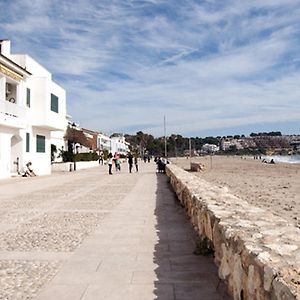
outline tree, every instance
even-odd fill
[[[78,130],[74,128],[68,127],[65,135],[64,138],[66,140],[70,143],[72,144],[76,144],[77,143],[86,147],[91,148],[91,143],[81,130]]]

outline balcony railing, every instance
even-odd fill
[[[0,99],[0,112],[9,116],[15,117],[18,118],[25,118],[25,108],[18,105],[19,104],[8,102],[10,101],[1,101]]]

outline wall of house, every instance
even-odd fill
[[[61,131],[51,131],[50,136],[51,144],[55,145],[57,149],[57,153],[55,153],[55,157],[54,161],[57,162],[62,162],[62,157],[60,157],[60,151],[66,151],[67,149],[67,144],[65,140],[64,139],[65,132]]]
[[[67,127],[66,110],[66,91],[54,82],[53,83],[51,73],[47,71],[44,67],[27,55],[13,55],[15,61],[32,73],[32,76],[27,80],[23,95],[26,95],[26,88],[30,88],[31,94],[30,108],[26,107],[27,117],[26,119],[27,123],[26,129],[23,133],[24,137],[24,141],[26,141],[26,131],[30,136],[30,152],[23,151],[23,166],[29,161],[33,162],[33,167],[37,175],[46,175],[51,173],[51,143],[55,144],[58,149],[65,148],[65,142],[63,138]],[[38,153],[36,150],[36,137],[38,134],[46,137],[46,145],[44,153]],[[51,111],[51,93],[57,96],[59,99],[58,113]],[[26,106],[26,101],[24,98],[24,103]],[[53,139],[51,142],[51,135]]]
[[[27,109],[27,115],[28,115],[27,119],[30,124],[33,125],[43,124],[43,123],[46,118],[46,106],[45,101],[47,97],[47,79],[44,77],[32,77],[28,79],[27,87],[30,88],[31,94],[31,103],[30,108]]]
[[[5,84],[6,82],[5,77],[0,75],[0,102],[5,100]]]
[[[180,202],[185,208],[192,224],[200,238],[199,250],[213,249],[214,253],[214,259],[219,271],[219,277],[227,283],[229,292],[235,300],[253,299],[260,300],[293,300],[300,299],[300,277],[299,272],[300,230],[286,221],[260,208],[252,206],[247,202],[230,194],[226,188],[221,188],[213,185],[192,174],[185,171],[174,165],[167,165],[167,174]]]
[[[54,126],[63,131],[67,131],[66,130],[68,123],[66,116],[67,116],[66,107],[66,93],[64,89],[54,82],[53,81],[49,81],[49,93],[47,96],[46,109],[48,113],[47,118],[47,123],[54,125]],[[58,97],[58,113],[51,111],[51,93]]]
[[[6,178],[11,176],[11,152],[6,150],[11,149],[11,141],[12,133],[8,132],[5,128],[0,127],[0,146],[1,144],[0,151],[0,179]]]

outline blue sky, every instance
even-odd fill
[[[234,0],[143,0],[0,0],[0,37],[12,40],[12,53],[27,53],[53,73],[53,79],[67,91],[68,113],[83,127],[110,133],[116,132],[133,133],[139,130],[158,136],[164,135],[163,123],[164,115],[167,121],[167,134],[178,133],[187,136],[198,136],[236,134],[248,134],[252,132],[278,130],[288,134],[300,132],[300,2],[293,0],[254,0],[250,1]]]

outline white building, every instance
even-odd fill
[[[99,151],[108,150],[110,153],[111,151],[112,143],[110,137],[102,133],[98,133],[97,140],[97,149],[101,150]]]
[[[242,146],[241,140],[237,140],[232,138],[222,138],[220,144],[220,150],[224,151],[228,150],[232,147],[236,147],[237,151],[238,150],[244,149],[243,144]]]
[[[204,144],[202,147],[202,151],[209,153],[214,153],[219,151],[219,146],[217,146],[213,144]]]
[[[60,148],[64,144],[63,137],[67,125],[66,112],[66,95],[65,90],[52,81],[52,75],[43,67],[27,55],[11,54],[10,47],[10,41],[6,40],[0,40],[0,178],[7,178],[21,170],[27,162],[32,161],[35,174],[42,175],[51,174],[51,135],[53,135]]]
[[[111,137],[111,150],[112,154],[116,153],[117,152],[119,154],[125,155],[128,153],[129,149],[129,143],[127,142],[126,141],[124,136],[114,136],[116,137]]]

